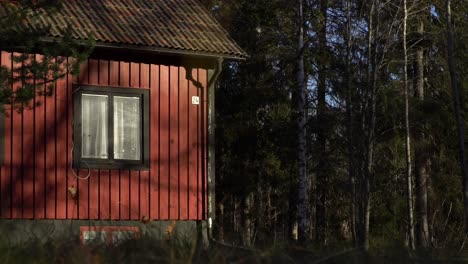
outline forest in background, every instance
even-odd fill
[[[334,1],[322,0],[201,0],[234,39],[250,55],[245,61],[226,61],[216,92],[216,214],[214,236],[218,241],[257,248],[298,240],[316,248],[358,248],[365,251],[395,247],[426,250],[441,249],[463,250],[467,245],[463,180],[463,149],[460,139],[466,138],[468,74],[468,5],[465,0],[338,0]]]

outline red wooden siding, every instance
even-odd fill
[[[20,113],[8,108],[6,112],[5,125],[5,163],[0,168],[0,217],[6,219],[90,219],[137,220],[147,218],[154,220],[165,219],[195,220],[205,218],[206,202],[206,148],[202,148],[206,141],[206,113],[206,91],[202,91],[186,78],[186,68],[175,66],[91,59],[83,65],[79,76],[68,76],[56,82],[56,88],[52,97],[37,96],[33,103],[41,102],[34,109],[27,109]],[[72,171],[71,166],[73,142],[73,115],[72,110],[73,84],[86,84],[100,86],[130,87],[134,89],[150,89],[150,170],[91,170],[83,169]],[[192,69],[192,77],[206,86],[207,81],[207,71],[202,69]],[[12,67],[11,53],[0,52],[1,66]],[[77,200],[72,199],[67,189],[72,186],[78,190]],[[192,105],[192,96],[200,96],[200,105]],[[37,54],[36,59],[42,59]]]

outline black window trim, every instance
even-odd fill
[[[73,169],[117,169],[140,170],[149,170],[149,151],[150,136],[149,129],[149,100],[150,94],[149,89],[124,87],[100,86],[74,84],[73,87],[73,160]],[[136,96],[140,97],[141,107],[141,149],[140,160],[128,160],[114,159],[113,146],[113,96]],[[83,92],[84,93],[108,95],[108,159],[81,158],[81,153],[82,141],[81,134],[81,100]]]

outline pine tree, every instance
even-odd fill
[[[49,25],[43,23],[44,19],[40,17],[50,16],[59,11],[61,7],[61,0],[38,1],[23,0],[19,1],[0,1],[0,50],[7,51],[18,51],[11,58],[15,65],[12,69],[2,66],[0,70],[0,105],[3,107],[10,106],[18,111],[35,106],[30,103],[36,95],[52,95],[54,87],[54,82],[69,73],[74,74],[78,73],[80,64],[89,56],[93,46],[93,38],[89,35],[89,41],[85,44],[79,43],[71,37],[69,28],[65,29],[63,38],[54,40],[49,39]],[[17,87],[13,90],[13,82]]]

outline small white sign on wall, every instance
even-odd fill
[[[199,97],[197,96],[192,96],[192,104],[195,105],[199,105]]]

